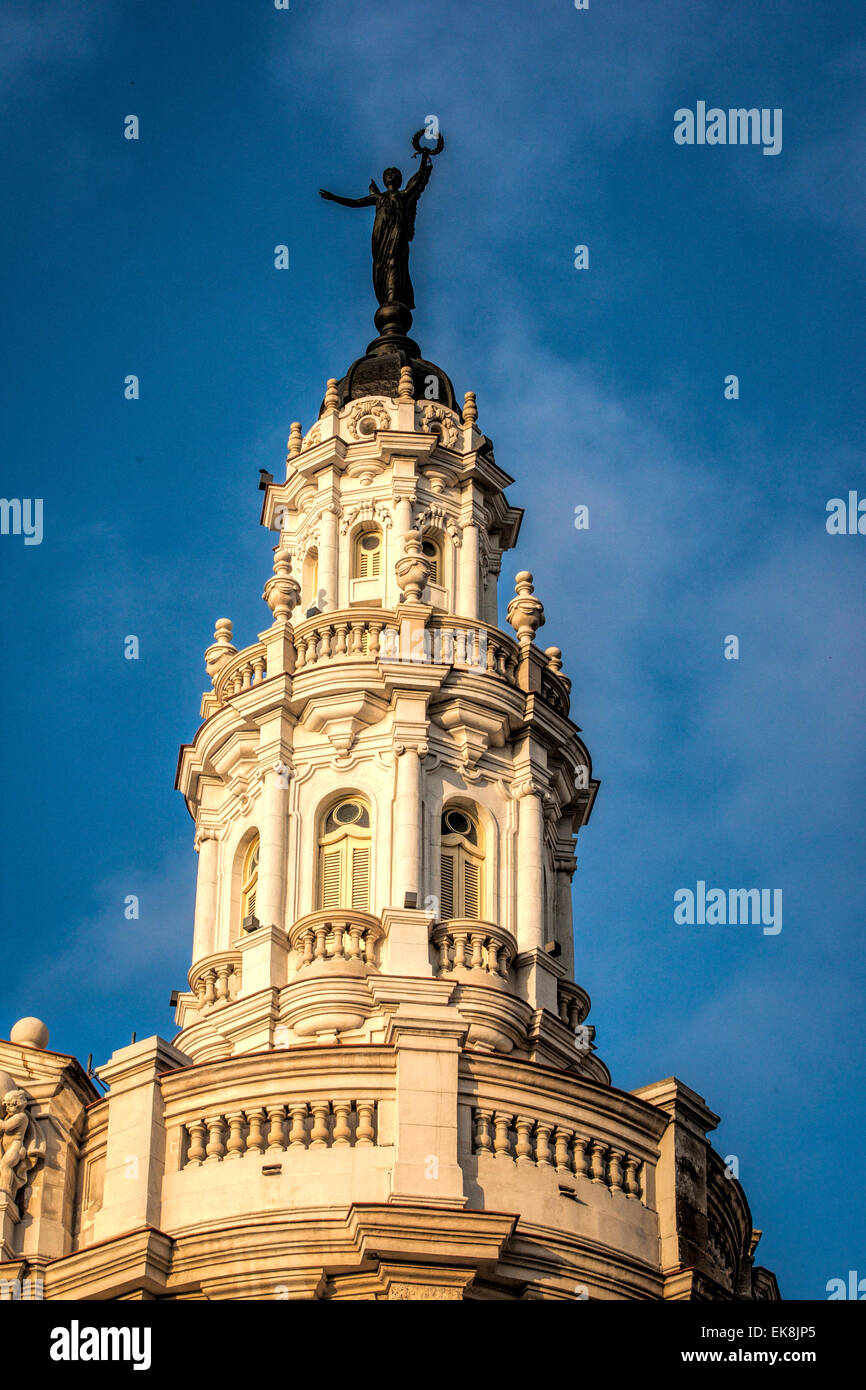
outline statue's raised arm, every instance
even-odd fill
[[[364,197],[356,199],[346,198],[321,188],[319,191],[322,198],[349,207],[364,207],[376,205],[376,197],[372,192],[372,184],[371,186],[371,193]]]

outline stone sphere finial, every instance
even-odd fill
[[[545,621],[543,606],[540,600],[534,597],[533,577],[530,571],[520,571],[515,578],[516,596],[509,603],[506,616],[509,623],[514,629],[522,651],[526,652],[532,644],[537,630]]]
[[[471,391],[467,391],[464,396],[463,418],[464,423],[473,425],[477,424],[478,414],[476,399],[476,393]]]
[[[550,669],[555,672],[560,672],[562,669],[562,651],[558,647],[552,646],[544,650],[548,660],[548,664]]]
[[[43,1050],[47,1049],[49,1038],[49,1031],[47,1025],[39,1018],[28,1016],[17,1021],[13,1026],[10,1032],[10,1041],[15,1044]]]
[[[326,411],[331,412],[339,411],[340,405],[340,400],[337,388],[337,378],[329,378],[326,384],[326,390],[324,398],[324,407]]]
[[[410,529],[405,535],[403,542],[403,556],[396,561],[395,572],[398,585],[402,591],[404,599],[419,601],[424,590],[428,584],[432,568],[431,562],[423,553],[421,532],[416,529]]]
[[[407,366],[402,366],[400,372],[397,399],[401,401],[412,401],[414,398],[414,388],[411,368]]]
[[[293,458],[301,452],[302,444],[302,433],[300,421],[291,423],[290,432],[290,436],[288,442],[288,453],[287,458]]]

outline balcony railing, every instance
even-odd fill
[[[438,953],[437,974],[440,977],[458,972],[483,972],[497,980],[508,981],[511,964],[517,952],[516,942],[511,934],[504,929],[491,923],[470,919],[451,919],[434,927],[431,933],[431,939]]]
[[[378,919],[370,914],[347,909],[321,910],[307,915],[295,922],[289,932],[290,946],[300,955],[299,970],[317,963],[343,961],[374,969],[378,969],[378,945],[385,934]]]

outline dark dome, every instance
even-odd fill
[[[409,340],[403,340],[408,342],[409,349],[396,345],[391,350],[374,354],[369,353],[352,364],[345,375],[336,385],[341,407],[351,400],[377,395],[389,398],[397,398],[401,368],[408,366],[412,371],[414,394],[417,400],[433,399],[458,412],[453,385],[443,370],[434,364],[412,354],[411,349],[417,346]],[[431,375],[438,380],[438,395],[430,397],[428,386]],[[319,417],[325,412],[324,402],[319,410]]]

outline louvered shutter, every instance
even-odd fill
[[[352,909],[365,912],[369,910],[370,885],[370,846],[356,846],[351,849],[352,858],[351,871],[351,905]]]
[[[463,865],[463,895],[462,916],[472,919],[477,919],[479,915],[479,866],[473,861],[466,859]]]
[[[370,577],[375,578],[379,577],[381,572],[381,546],[377,546],[377,548],[369,553],[370,567]]]
[[[255,887],[246,894],[246,907],[245,916],[255,916],[256,902],[256,889]]]
[[[447,920],[455,916],[454,893],[454,854],[443,852],[441,856],[441,887],[440,920]]]
[[[372,555],[359,544],[358,555],[358,578],[365,579],[370,577],[370,559]]]
[[[342,854],[339,848],[322,853],[322,891],[321,900],[323,909],[336,909],[340,907],[341,869]]]

